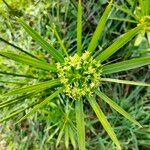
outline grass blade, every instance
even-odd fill
[[[55,49],[47,42],[35,31],[28,25],[22,20],[18,18],[17,19],[18,21],[26,31],[33,39],[39,43],[42,48],[49,52],[50,52],[50,53],[57,61],[62,62],[63,62],[63,56]]]
[[[133,29],[122,35],[118,38],[117,39],[116,41],[101,53],[96,57],[96,60],[100,60],[102,62],[104,61],[112,55],[117,51],[129,41],[143,28],[143,25],[139,25],[141,26],[138,26]]]
[[[108,78],[101,78],[101,81],[110,82],[112,82],[124,84],[134,85],[141,86],[150,86],[150,84],[147,84],[142,82],[134,81],[123,80]]]
[[[97,90],[95,90],[95,93],[107,103],[118,112],[124,116],[126,118],[132,122],[140,127],[142,127],[139,122],[138,122],[129,114],[117,104],[108,97],[103,93]]]
[[[43,82],[33,85],[22,88],[17,89],[7,93],[2,96],[10,96],[16,94],[20,94],[28,92],[40,90],[45,90],[43,89],[49,88],[53,86],[61,84],[59,83],[61,82],[57,79],[53,80]]]
[[[0,74],[9,75],[17,77],[21,77],[30,78],[36,79],[38,78],[30,75],[25,75],[12,73],[3,71],[0,71]]]
[[[78,5],[77,21],[77,53],[80,57],[81,56],[82,46],[82,9],[81,0],[79,0]]]
[[[76,144],[74,132],[72,128],[70,127],[72,126],[68,126],[69,130],[69,136],[72,144],[74,148],[75,150],[76,148]]]
[[[40,108],[44,105],[46,104],[55,97],[61,92],[63,91],[63,88],[60,88],[52,94],[40,103],[34,106],[32,110],[30,111],[18,121],[17,122],[16,124],[22,121],[31,115]]]
[[[31,57],[39,60],[37,57],[31,54],[19,47],[11,43],[0,37],[0,41],[1,41],[15,48],[16,49],[17,49],[27,55]]]
[[[98,41],[100,38],[104,30],[104,28],[105,26],[110,12],[112,4],[112,0],[111,0],[109,4],[105,10],[100,20],[99,21],[99,22],[95,31],[93,35],[89,45],[87,51],[91,52],[94,51],[97,45]]]
[[[54,72],[56,71],[56,67],[55,66],[39,60],[32,58],[20,55],[15,54],[8,52],[0,52],[0,56],[1,55],[8,58],[21,63],[32,66],[38,68],[43,69],[49,71],[54,71]]]
[[[77,100],[76,103],[76,107],[75,105],[76,109],[76,117],[77,131],[78,140],[79,150],[85,150],[85,125],[84,118],[83,105],[83,101],[81,100]]]
[[[96,101],[93,97],[88,96],[87,98],[90,104],[97,116],[102,125],[110,137],[116,145],[119,150],[121,150],[121,147],[119,142],[116,136],[116,135],[113,130],[111,126],[107,120],[105,115],[103,113],[101,109]]]
[[[0,120],[0,123],[9,119],[23,112],[27,109],[37,104],[38,103],[33,103],[35,104],[32,104],[29,106],[25,108],[20,108],[17,110],[13,112],[7,116]]]
[[[67,50],[63,43],[63,42],[58,33],[54,24],[52,23],[51,22],[51,26],[54,33],[58,41],[64,52],[67,57],[69,56],[67,52]]]
[[[109,74],[118,72],[123,71],[124,71],[136,68],[141,67],[145,65],[149,65],[150,63],[150,56],[146,56],[148,57],[136,58],[129,60],[116,63],[103,66],[103,74]]]

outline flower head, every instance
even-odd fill
[[[60,64],[61,63],[57,63],[58,77],[59,77],[61,82],[64,86],[65,87],[64,90],[65,94],[70,97],[75,99],[79,99],[79,97],[85,96],[87,93],[92,94],[92,90],[97,87],[100,83],[101,69],[101,65],[100,63],[95,61],[90,55],[90,52],[85,52],[81,57],[76,54],[74,56],[65,58],[65,59],[64,63]]]

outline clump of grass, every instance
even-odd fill
[[[95,113],[98,119],[108,134],[115,144],[118,149],[122,149],[116,135],[103,112],[101,108],[98,104],[96,100],[96,95],[102,99],[114,109],[132,122],[140,127],[142,127],[140,123],[138,122],[129,114],[116,103],[107,96],[103,91],[99,89],[99,85],[101,88],[101,82],[111,82],[125,84],[144,86],[150,86],[150,85],[142,82],[130,81],[104,77],[109,74],[128,70],[150,64],[150,57],[135,58],[133,59],[115,63],[105,64],[105,61],[109,58],[123,46],[129,41],[140,31],[145,27],[145,23],[143,23],[131,30],[117,38],[116,41],[107,48],[98,54],[94,55],[96,53],[95,49],[99,40],[103,33],[103,30],[105,26],[111,11],[112,0],[107,7],[98,23],[98,24],[89,44],[86,49],[82,49],[82,11],[81,0],[79,0],[78,4],[77,23],[77,45],[76,54],[69,56],[68,52],[55,27],[52,24],[52,28],[60,44],[61,48],[64,53],[61,53],[57,50],[50,44],[46,41],[34,30],[21,19],[16,17],[17,20],[31,37],[46,51],[51,54],[52,58],[51,57],[52,63],[47,62],[31,56],[27,53],[22,55],[15,54],[10,52],[1,51],[0,55],[24,64],[37,68],[44,70],[46,72],[51,73],[50,78],[52,79],[47,78],[46,81],[41,82],[40,83],[38,79],[36,84],[28,86],[13,90],[3,95],[3,97],[7,97],[15,95],[23,95],[14,99],[3,101],[5,102],[0,103],[0,107],[3,108],[9,106],[13,104],[17,104],[20,100],[22,101],[26,98],[34,96],[42,92],[46,89],[51,89],[51,91],[45,99],[37,102],[32,101],[26,108],[21,108],[13,112],[9,115],[1,119],[0,122],[4,121],[27,110],[31,108],[17,123],[24,120],[34,113],[40,108],[47,104],[58,96],[63,101],[67,100],[69,104],[66,111],[65,116],[65,120],[61,130],[59,125],[53,132],[49,139],[50,139],[60,130],[57,140],[56,147],[58,146],[62,137],[63,133],[65,134],[66,147],[68,148],[69,144],[69,138],[72,142],[75,148],[73,132],[74,131],[69,125],[74,121],[70,120],[68,111],[70,107],[71,107],[76,115],[76,120],[75,118],[77,132],[78,142],[78,146],[80,150],[84,150],[86,148],[85,139],[85,120],[84,106],[85,100],[89,104]]]

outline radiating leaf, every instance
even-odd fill
[[[20,122],[25,119],[31,115],[40,108],[44,105],[46,104],[55,97],[61,92],[63,91],[63,88],[60,88],[52,94],[40,103],[36,105],[24,116],[18,121],[17,122],[16,124]]]
[[[111,10],[112,0],[111,0],[109,4],[105,10],[100,20],[99,21],[99,22],[95,31],[93,35],[89,45],[87,51],[91,52],[94,51],[95,47],[96,48],[98,41],[100,38],[104,30],[104,28],[106,24],[110,11]]]
[[[49,88],[56,85],[59,85],[60,83],[59,79],[54,79],[56,80],[52,80],[43,82],[39,82],[38,84],[32,85],[25,87],[17,89],[16,89],[5,94],[2,96],[10,96],[16,94],[20,94],[28,92],[40,90],[45,90],[43,89]]]
[[[59,135],[58,133],[58,137],[56,141],[56,149],[60,143],[61,140],[64,132],[64,130],[66,126],[65,122],[60,130]]]
[[[58,41],[66,56],[69,56],[67,52],[67,50],[63,42],[58,33],[54,24],[52,23],[51,22],[51,26],[54,33]]]
[[[115,42],[106,49],[96,57],[96,60],[100,60],[102,62],[107,59],[117,51],[129,41],[143,28],[143,25],[141,25],[134,28],[135,29],[130,30],[126,33],[117,38]]]
[[[124,71],[140,67],[147,65],[149,65],[150,63],[150,56],[145,56],[147,57],[135,58],[133,59],[120,62],[107,65],[103,66],[103,74],[109,74],[118,72],[123,71]]]
[[[24,64],[29,65],[34,67],[43,69],[49,71],[56,71],[56,67],[55,66],[39,60],[32,58],[20,55],[15,54],[8,52],[0,52],[0,55],[4,56],[15,61],[17,61]]]
[[[84,118],[83,105],[83,101],[81,100],[76,100],[76,107],[75,105],[76,109],[76,119],[77,129],[78,143],[79,150],[85,150],[85,125]]]
[[[77,53],[80,57],[81,54],[82,46],[82,11],[81,0],[79,0],[78,5],[77,21]]]
[[[138,122],[129,114],[117,104],[108,97],[103,93],[97,90],[95,90],[95,93],[107,103],[113,108],[121,114],[126,118],[132,122],[140,127],[142,127],[139,122]]]
[[[68,131],[69,135],[70,139],[72,144],[75,150],[76,148],[76,144],[74,132],[71,127],[71,126],[68,127],[69,129],[68,128],[69,132]]]
[[[50,52],[50,53],[57,61],[62,62],[63,62],[63,56],[55,49],[47,42],[35,31],[28,25],[22,20],[18,18],[17,19],[18,21],[26,31],[33,39],[39,43],[42,48],[49,52]]]
[[[9,75],[17,77],[21,77],[30,78],[36,79],[38,78],[31,75],[26,75],[13,73],[4,71],[0,71],[0,74]]]
[[[69,147],[69,137],[68,126],[66,126],[65,131],[65,144],[67,150]]]
[[[147,84],[143,82],[134,81],[124,80],[115,79],[109,78],[101,78],[101,81],[112,82],[124,84],[134,85],[143,86],[150,86],[150,84]]]
[[[17,46],[12,43],[11,43],[0,37],[0,41],[1,41],[7,44],[8,45],[9,45],[20,51],[29,56],[34,58],[39,59],[37,57],[29,53],[21,48]]]
[[[105,115],[103,113],[101,109],[98,104],[93,97],[89,96],[87,98],[90,104],[97,116],[102,125],[112,140],[116,145],[119,150],[121,150],[121,147],[119,142],[116,136],[116,135],[113,130],[111,126],[107,120]]]

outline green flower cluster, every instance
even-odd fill
[[[65,87],[64,90],[65,94],[71,98],[78,99],[83,96],[85,96],[88,92],[88,94],[92,94],[93,89],[97,87],[100,83],[101,70],[101,64],[93,59],[93,57],[91,57],[90,52],[85,52],[81,57],[76,54],[72,57],[66,57],[64,61],[64,63],[57,63],[58,76],[61,82],[64,86]]]
[[[145,24],[145,29],[146,31],[150,31],[150,16],[145,16],[143,17],[142,17],[141,21],[140,19],[141,24]]]

